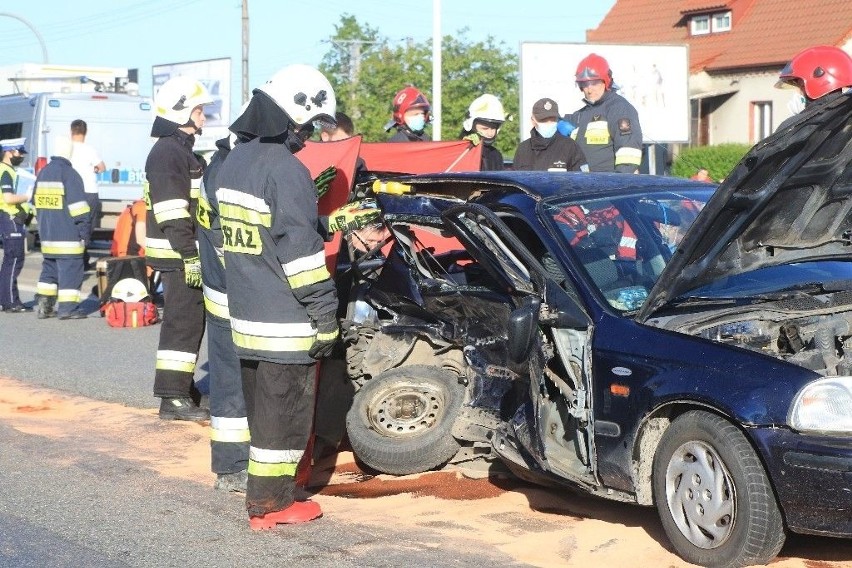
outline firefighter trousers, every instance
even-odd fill
[[[61,317],[70,313],[78,306],[81,300],[80,288],[84,278],[83,256],[75,257],[47,258],[43,259],[41,274],[37,284],[37,291],[42,296],[57,299],[56,310],[57,316]]]
[[[240,360],[236,353],[232,339],[230,326],[226,323],[217,323],[213,317],[208,317],[207,323],[208,367],[210,379],[209,393],[211,448],[211,471],[217,474],[235,473],[247,469],[249,454],[250,436],[241,376]]]
[[[23,268],[25,257],[25,226],[15,222],[9,214],[4,211],[0,211],[0,239],[3,243],[3,258],[0,267],[0,306],[5,307],[13,307],[21,304],[18,287],[17,280]]]
[[[306,448],[311,432],[315,405],[316,375],[315,363],[302,365],[275,363],[242,359],[241,363],[243,387],[251,436],[251,450],[248,468],[248,479],[246,503],[249,516],[260,516],[287,508],[294,502],[295,478],[296,470]]]
[[[196,397],[193,380],[198,353],[204,333],[205,321],[205,313],[202,290],[186,286],[184,270],[162,272],[161,280],[163,285],[163,321],[161,325],[156,362],[154,386],[154,397]]]

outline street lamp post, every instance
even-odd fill
[[[48,58],[46,46],[44,41],[42,37],[35,27],[25,19],[12,13],[0,12],[0,16],[4,16],[12,18],[17,20],[21,22],[29,28],[36,36],[40,44],[42,52],[43,59],[43,63],[48,63]]]

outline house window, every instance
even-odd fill
[[[699,15],[695,16],[691,19],[691,35],[701,35],[710,33],[710,15]]]
[[[691,35],[702,35],[721,32],[730,31],[732,26],[731,11],[708,14],[695,15],[690,20],[690,27]]]
[[[752,143],[755,143],[769,136],[772,132],[772,103],[769,101],[758,101],[752,103]]]
[[[726,12],[713,14],[712,19],[712,32],[717,32],[730,31],[731,27],[731,12],[730,11]]]

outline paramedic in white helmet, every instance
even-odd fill
[[[227,286],[227,297],[233,341],[239,358],[250,434],[246,503],[251,530],[272,529],[278,524],[301,523],[321,516],[320,505],[313,501],[296,499],[296,471],[308,444],[314,415],[317,361],[332,354],[339,342],[336,287],[326,267],[323,240],[318,232],[317,189],[307,168],[293,155],[302,149],[313,128],[327,130],[335,124],[336,100],[332,85],[317,69],[304,65],[290,65],[276,72],[267,83],[255,90],[247,108],[229,129],[246,142],[236,144],[218,170],[216,198],[219,205]]]
[[[502,154],[494,145],[499,130],[507,118],[502,104],[496,96],[491,94],[483,94],[472,101],[468,109],[466,118],[463,123],[463,128],[460,138],[464,140],[468,140],[475,146],[482,143],[480,171],[499,171],[504,169],[504,163]]]
[[[200,395],[195,387],[194,374],[198,352],[204,332],[205,320],[199,254],[196,239],[195,217],[199,190],[193,182],[202,176],[204,165],[193,153],[195,135],[200,132],[205,122],[203,107],[214,100],[200,81],[188,77],[181,76],[168,79],[155,95],[156,115],[150,136],[157,138],[148,156],[145,167],[147,179],[145,197],[147,205],[146,264],[160,273],[163,286],[164,307],[155,367],[154,396],[161,398],[159,418],[167,420],[203,421],[209,419],[209,411],[199,406]]]

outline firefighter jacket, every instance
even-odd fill
[[[85,193],[83,180],[66,158],[56,156],[39,172],[35,184],[33,200],[37,212],[42,254],[46,258],[82,257],[91,233],[91,212]]]
[[[590,172],[607,172],[634,173],[639,167],[642,155],[642,134],[637,111],[625,98],[613,91],[607,90],[601,98],[594,103],[586,102],[585,106],[565,118],[576,127],[571,136],[580,146],[588,162]]]
[[[216,196],[219,205],[227,280],[227,294],[234,342],[239,358],[286,364],[308,364],[314,361],[307,353],[317,338],[317,327],[332,320],[336,326],[337,299],[335,286],[326,267],[323,242],[317,230],[318,222],[316,188],[306,167],[294,157],[285,143],[269,142],[263,137],[236,145],[218,171]],[[334,333],[323,332],[321,339],[333,339],[337,334],[336,327]]]
[[[13,166],[4,162],[0,162],[0,194],[7,193],[16,194],[16,188],[17,172]],[[24,224],[29,215],[24,204],[6,204],[1,194],[0,196],[0,212],[5,212],[14,220],[20,224]]]
[[[408,128],[404,126],[397,126],[397,131],[387,142],[410,142],[429,141],[432,139],[423,132],[418,134],[412,131]]]
[[[198,257],[195,230],[195,217],[198,197],[200,189],[193,187],[193,180],[199,179],[203,172],[203,165],[192,152],[195,137],[180,130],[174,130],[172,134],[158,138],[149,154],[145,165],[147,181],[145,198],[148,206],[145,247],[147,264],[157,270],[170,270],[183,269],[183,258]]]
[[[513,159],[513,170],[553,171],[579,171],[587,163],[583,153],[576,142],[558,132],[549,138],[542,137],[534,127],[530,137],[519,145]]]
[[[198,244],[201,263],[204,299],[205,306],[209,322],[224,327],[230,327],[230,318],[227,299],[222,234],[219,213],[219,207],[215,193],[217,186],[217,172],[230,151],[227,138],[216,142],[218,148],[204,172],[196,215]]]

